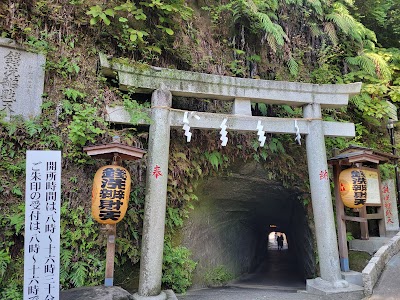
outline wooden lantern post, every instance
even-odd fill
[[[85,147],[83,149],[88,155],[97,159],[112,159],[114,165],[120,165],[122,160],[136,160],[142,158],[146,151],[143,150],[136,147],[121,144],[119,138],[120,137],[114,137],[112,143],[101,145]],[[104,286],[113,286],[114,268],[115,247],[116,235],[116,223],[111,224],[106,224],[107,238],[106,263],[105,276]]]
[[[381,236],[385,235],[386,231],[382,206],[380,180],[378,168],[378,164],[394,161],[398,159],[398,157],[388,153],[379,152],[371,149],[357,146],[351,146],[333,157],[327,161],[333,168],[335,192],[336,214],[336,218],[338,235],[339,253],[341,270],[345,272],[350,271],[349,265],[347,241],[346,226],[346,221],[360,222],[361,239],[365,240],[369,240],[368,219],[379,219],[379,232]],[[376,177],[376,185],[374,185],[375,191],[367,191],[367,199],[364,206],[353,210],[359,212],[359,217],[346,215],[340,192],[340,188],[339,176],[341,171],[353,166],[362,169],[372,176]],[[371,214],[367,214],[366,206],[373,206],[377,207],[379,213]],[[368,194],[373,192],[374,201],[370,201]]]

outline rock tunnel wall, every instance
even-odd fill
[[[199,198],[182,231],[182,243],[191,250],[193,259],[198,262],[193,279],[194,286],[203,286],[205,282],[205,274],[218,266],[223,266],[235,277],[253,271],[268,254],[268,234],[272,231],[270,225],[277,225],[279,230],[286,233],[289,244],[289,250],[294,256],[305,278],[312,278],[315,272],[314,244],[306,213],[303,206],[297,198],[296,191],[285,188],[279,183],[265,179],[265,171],[257,164],[244,164],[236,167],[227,177],[213,177],[201,182],[195,192]]]
[[[316,277],[316,264],[315,260],[316,254],[316,243],[313,232],[310,227],[311,223],[313,227],[313,220],[309,220],[312,218],[305,209],[298,199],[291,199],[295,202],[294,207],[297,213],[292,214],[291,223],[287,229],[288,240],[290,244],[289,251],[297,257],[297,261],[299,265],[299,268],[304,278],[312,278]]]

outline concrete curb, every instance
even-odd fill
[[[400,232],[390,239],[390,240],[387,244],[383,246],[376,252],[362,272],[363,281],[364,285],[364,291],[366,297],[372,295],[373,289],[386,265],[392,257],[400,251]]]

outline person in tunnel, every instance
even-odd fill
[[[277,237],[278,249],[278,250],[282,250],[283,246],[283,241],[284,239],[282,234],[281,234]]]

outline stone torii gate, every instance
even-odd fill
[[[331,195],[324,137],[331,136],[354,137],[355,131],[353,123],[326,122],[322,120],[321,108],[337,108],[347,105],[349,96],[359,94],[361,87],[361,83],[330,85],[248,79],[223,76],[151,67],[144,69],[108,61],[104,55],[100,55],[101,70],[105,76],[118,77],[120,90],[128,90],[132,88],[152,93],[151,104],[151,116],[152,122],[149,129],[148,166],[140,269],[139,290],[133,297],[138,300],[162,300],[168,297],[161,290],[162,262],[166,206],[168,161],[169,157],[170,128],[181,128],[187,122],[191,128],[212,129],[221,129],[221,122],[226,119],[227,131],[250,131],[257,132],[257,125],[261,124],[267,133],[289,133],[306,135],[306,144],[308,167],[321,277],[307,281],[307,291],[322,294],[354,291],[354,286],[343,280],[341,276],[337,241]],[[190,113],[172,108],[172,95],[223,100],[234,100],[233,110],[232,114],[220,114],[201,112]],[[303,107],[303,118],[294,119],[251,116],[251,102],[287,105]],[[108,108],[109,121],[119,123],[129,123],[129,115],[120,107]]]

